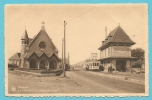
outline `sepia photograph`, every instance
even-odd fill
[[[9,4],[4,6],[4,18],[5,64],[5,95],[8,96],[77,96],[149,96],[149,88],[148,79],[149,75],[148,54],[148,4]]]

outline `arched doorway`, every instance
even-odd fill
[[[49,69],[56,69],[57,68],[57,64],[56,61],[52,60],[51,60],[49,64]]]
[[[45,69],[47,65],[47,62],[45,60],[41,60],[39,63],[39,69]]]
[[[116,70],[119,71],[125,72],[126,70],[126,61],[122,60],[117,60],[116,63]]]
[[[36,63],[36,61],[32,59],[30,62],[30,68],[37,68]]]

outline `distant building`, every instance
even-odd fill
[[[99,60],[104,68],[104,71],[108,71],[108,69],[111,65],[113,69],[113,70],[117,71],[121,71],[125,72],[126,71],[130,71],[131,67],[131,59],[132,61],[133,57],[131,57],[131,46],[135,44],[135,42],[130,39],[130,38],[120,26],[120,25],[117,27],[109,33],[109,34],[102,43],[101,47],[97,48],[100,50],[101,58]]]
[[[58,56],[58,50],[55,46],[45,30],[44,24],[39,33],[33,38],[29,38],[26,29],[21,39],[21,52],[19,53],[14,54],[13,56],[9,58],[9,64],[18,64],[16,65],[20,68],[39,69],[46,69],[48,66],[48,69],[55,69],[59,68],[59,62],[61,61]]]
[[[15,66],[20,66],[20,61],[21,61],[20,57],[20,53],[16,53],[11,57],[10,56],[9,60],[8,64],[17,65]]]

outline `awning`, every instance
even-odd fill
[[[133,57],[105,57],[107,58],[98,59],[98,61],[108,60],[113,59],[129,59],[134,60],[135,58],[135,60],[139,58]]]

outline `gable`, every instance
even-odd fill
[[[40,59],[49,59],[49,58],[44,52],[40,57]]]
[[[34,59],[38,59],[38,57],[34,51],[28,58],[28,60]]]
[[[49,37],[45,30],[41,30],[37,35],[31,42],[29,45],[29,51],[31,52],[35,52],[40,53],[45,52],[47,54],[51,54],[55,52],[56,50],[57,52],[57,50],[51,39]],[[46,43],[44,44],[46,45],[44,50],[41,50],[40,46],[39,48],[39,43],[42,42]]]
[[[60,60],[54,52],[50,57],[51,60],[61,61],[61,58]]]
[[[9,60],[18,59],[20,59],[20,53],[15,53],[11,58],[10,56]]]

